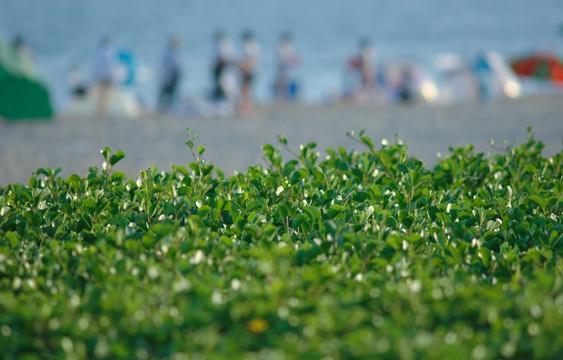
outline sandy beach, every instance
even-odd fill
[[[393,142],[396,136],[408,145],[409,153],[430,167],[436,164],[438,153],[445,157],[449,152],[448,147],[473,144],[478,151],[492,153],[496,151],[489,145],[492,138],[498,147],[504,142],[521,142],[527,139],[526,127],[532,126],[536,139],[545,143],[544,155],[549,156],[561,151],[563,138],[563,96],[546,96],[516,100],[503,100],[482,104],[462,104],[443,106],[326,105],[322,106],[284,105],[261,107],[251,116],[243,117],[192,118],[147,116],[135,119],[119,118],[79,118],[60,116],[50,121],[10,123],[0,120],[0,184],[4,186],[14,182],[25,183],[39,167],[62,168],[61,177],[66,178],[71,174],[86,175],[90,166],[101,167],[103,160],[99,151],[108,145],[113,151],[122,150],[128,155],[116,166],[116,170],[124,171],[128,177],[136,178],[140,171],[155,166],[164,171],[170,170],[171,164],[186,165],[194,160],[185,144],[187,126],[200,136],[196,143],[207,148],[203,158],[223,171],[227,177],[237,171],[245,172],[250,165],[263,163],[261,146],[267,142],[279,148],[276,135],[286,136],[291,148],[298,149],[300,144],[315,142],[322,158],[326,148],[364,149],[346,136],[346,131],[363,131],[378,144],[383,138]],[[281,152],[287,160],[290,155]]]

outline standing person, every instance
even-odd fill
[[[407,66],[401,70],[401,79],[398,91],[398,99],[401,103],[406,104],[412,103],[414,99],[415,88],[414,81],[413,70]]]
[[[215,101],[221,101],[226,100],[227,95],[223,79],[225,72],[233,61],[234,55],[234,48],[231,42],[222,31],[217,31],[214,36],[214,49],[212,70],[213,82],[212,99]]]
[[[239,63],[239,67],[241,78],[241,95],[239,110],[242,114],[248,114],[253,111],[252,94],[251,96],[253,82],[255,78],[259,63],[260,47],[252,32],[247,31],[242,34],[243,46],[243,55]]]
[[[351,82],[346,92],[346,100],[357,101],[367,101],[372,100],[375,96],[375,58],[374,52],[372,47],[370,41],[366,39],[362,39],[359,44],[359,51],[348,63],[348,68]]]
[[[179,51],[180,53],[181,42],[178,37],[171,37],[162,57],[161,68],[161,82],[158,103],[158,108],[160,112],[164,112],[172,106],[176,98],[177,89],[182,73],[181,69]]]
[[[292,88],[291,68],[295,66],[300,62],[300,58],[294,49],[291,35],[288,33],[284,33],[280,38],[276,49],[277,65],[277,71],[274,84],[274,92],[276,99],[283,100],[291,100],[296,94],[296,90]]]
[[[360,41],[360,50],[358,59],[359,61],[359,68],[361,76],[362,84],[365,89],[372,89],[374,85],[374,76],[375,56],[374,51],[369,40],[365,39]]]
[[[13,49],[17,52],[20,57],[26,61],[27,61],[30,66],[33,66],[34,60],[35,58],[33,53],[29,47],[26,44],[22,36],[20,35],[16,35],[12,41],[12,45]]]
[[[111,88],[114,81],[114,76],[117,65],[117,55],[111,39],[108,37],[103,37],[100,42],[95,54],[93,65],[93,74],[95,83],[98,88],[97,110],[96,108],[97,115],[101,116],[105,114],[111,92]]]
[[[478,54],[478,56],[473,66],[473,70],[478,96],[478,100],[482,102],[486,102],[492,98],[492,91],[493,75],[491,67],[489,62],[485,53]]]

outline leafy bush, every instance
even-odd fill
[[[196,159],[186,167],[174,165],[169,173],[148,169],[134,181],[113,168],[126,154],[103,149],[104,168],[91,168],[87,176],[58,177],[59,170],[39,169],[27,186],[14,183],[0,189],[0,351],[5,359],[63,358],[258,358],[499,359],[557,359],[563,354],[563,196],[563,151],[548,159],[541,156],[542,145],[531,136],[526,143],[491,157],[475,152],[471,146],[455,148],[431,170],[409,155],[403,143],[383,144],[379,150],[365,134],[349,135],[367,148],[364,153],[331,148],[323,161],[311,142],[294,153],[282,137],[279,143],[296,157],[284,162],[277,147],[264,145],[265,165],[250,166],[247,173],[228,177],[200,158],[206,149],[196,146],[188,129],[188,145]]]

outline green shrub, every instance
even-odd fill
[[[322,161],[312,142],[294,153],[282,137],[280,145],[295,154],[295,160],[283,161],[278,147],[263,145],[265,165],[250,166],[247,173],[228,177],[200,158],[204,152],[188,130],[188,143],[196,160],[185,167],[174,165],[169,173],[150,168],[134,180],[113,168],[126,154],[103,149],[104,168],[91,168],[87,176],[58,177],[59,170],[39,169],[27,186],[14,183],[0,189],[0,351],[5,359],[68,358],[256,358],[499,359],[558,359],[563,353],[563,195],[563,151],[548,159],[541,156],[542,145],[531,136],[526,143],[491,157],[475,152],[471,146],[456,148],[432,170],[410,155],[401,143],[377,147],[362,133],[350,136],[366,147],[365,153],[330,148]]]

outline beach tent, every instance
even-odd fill
[[[511,66],[515,73],[523,77],[530,77],[542,80],[552,81],[559,86],[563,86],[563,61],[559,60],[555,55],[549,54],[537,53],[529,56],[513,60]]]
[[[19,53],[8,43],[0,36],[0,117],[9,121],[13,121],[21,119],[46,119],[51,118],[53,114],[48,91],[36,73],[32,60],[23,56]]]

